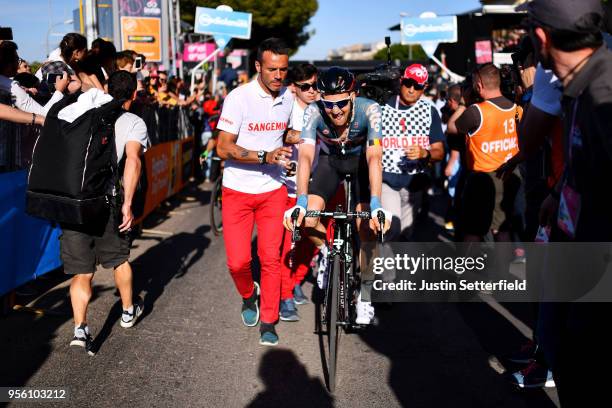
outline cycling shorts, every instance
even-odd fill
[[[326,204],[334,197],[340,184],[344,179],[344,175],[348,173],[353,174],[352,194],[354,203],[370,203],[369,174],[367,163],[365,158],[365,154],[343,158],[328,155],[321,152],[317,167],[312,175],[309,187],[309,194],[321,196]]]

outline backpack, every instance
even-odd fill
[[[58,118],[59,111],[77,100],[78,95],[68,95],[56,103],[49,111],[43,128],[34,147],[26,195],[26,212],[30,215],[61,223],[79,225],[94,223],[109,215],[109,195],[115,195],[119,179],[115,142],[114,125],[119,116],[124,112],[122,108],[124,100],[113,100],[97,108],[91,109],[80,116],[71,123]]]

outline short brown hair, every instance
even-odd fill
[[[122,51],[124,52],[118,52],[116,55],[116,63],[119,68],[123,68],[128,64],[134,64],[134,59],[131,53],[127,51]]]
[[[501,81],[500,72],[498,68],[492,63],[487,63],[482,65],[475,69],[473,73],[473,77],[474,81],[480,79],[485,89],[489,90],[493,90],[500,89],[501,85]]]

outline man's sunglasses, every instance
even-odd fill
[[[401,84],[407,88],[413,87],[416,90],[422,90],[425,88],[425,84],[422,85],[417,83],[416,81],[412,79],[406,78],[407,79],[402,79]]]
[[[349,98],[344,99],[336,101],[331,101],[323,99],[321,99],[321,101],[326,109],[331,110],[333,110],[335,105],[336,106],[340,109],[340,110],[347,106],[347,105],[351,100],[350,96]]]
[[[311,88],[316,91],[317,91],[317,88],[316,83],[304,83],[300,84],[298,83],[294,83],[295,85],[296,86],[303,92],[309,91]]]

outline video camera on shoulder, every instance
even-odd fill
[[[389,37],[385,37],[385,41],[387,48],[387,63],[379,65],[373,72],[361,75],[358,78],[360,85],[360,94],[365,97],[373,100],[383,106],[391,96],[399,92],[399,79],[401,76],[401,72],[399,68],[392,65],[390,50],[391,41]]]

